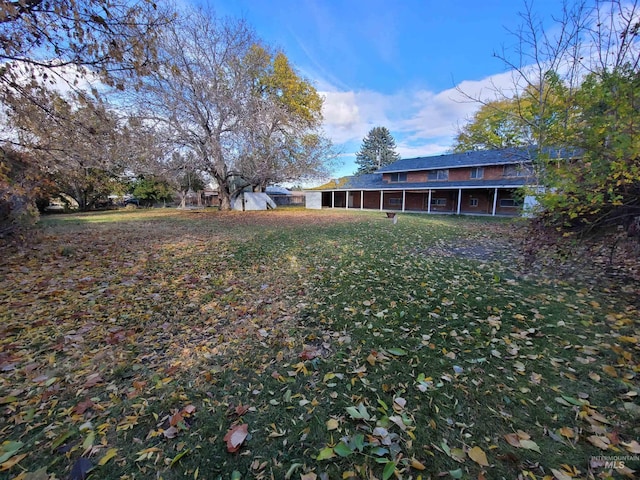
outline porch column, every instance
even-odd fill
[[[431,205],[432,195],[432,191],[433,190],[429,189],[428,194],[428,208],[427,212],[430,213],[431,213]]]
[[[383,210],[384,205],[383,200],[383,196],[384,194],[382,190],[380,192],[380,210]]]
[[[402,190],[402,209],[403,213],[405,211],[406,197],[406,190]]]
[[[496,215],[496,211],[498,194],[498,188],[495,188],[494,195],[493,203],[492,216],[494,216]]]
[[[332,191],[332,195],[331,208],[335,208],[335,191]]]
[[[457,208],[457,214],[459,215],[461,211],[461,206],[462,190],[460,187],[458,191]]]
[[[345,194],[345,204],[346,202],[345,208],[348,209],[349,209],[349,191],[346,191]]]
[[[360,195],[360,209],[363,210],[364,196],[364,192],[365,191],[361,190]]]

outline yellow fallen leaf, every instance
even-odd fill
[[[573,429],[568,427],[562,427],[559,431],[559,433],[563,436],[567,438],[573,438],[575,437],[575,433]]]
[[[636,337],[632,336],[622,336],[618,337],[618,339],[619,341],[627,343],[637,343],[638,341],[638,339]]]
[[[412,459],[411,462],[411,467],[417,470],[425,470],[426,468],[422,463],[415,459]]]
[[[598,374],[594,372],[590,372],[588,376],[589,376],[589,378],[596,382],[599,382],[601,378]]]
[[[602,370],[610,376],[614,377],[618,377],[618,375],[614,367],[612,366],[606,365],[602,367]]]
[[[118,448],[110,448],[100,460],[98,463],[99,467],[104,465],[112,458],[117,455]]]
[[[338,428],[339,426],[339,422],[335,419],[332,418],[328,420],[327,419],[326,424],[327,430],[334,430]]]
[[[477,463],[482,466],[489,466],[485,452],[479,447],[475,446],[469,450],[467,454],[471,459]]]

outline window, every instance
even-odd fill
[[[393,182],[406,182],[407,180],[407,175],[406,171],[401,173],[391,173],[390,176],[390,181]]]
[[[449,173],[448,169],[444,169],[446,170],[433,170],[428,172],[427,176],[428,180],[448,180],[448,173]]]
[[[432,198],[431,201],[431,205],[434,206],[446,206],[447,201],[446,198]]]
[[[503,177],[526,177],[533,176],[533,168],[529,165],[521,165],[514,164],[512,165],[505,165],[504,170]]]
[[[477,207],[478,205],[478,199],[476,198],[470,198],[469,206],[470,205],[472,207]]]
[[[388,201],[389,205],[393,205],[395,206],[402,205],[402,198],[389,198]]]
[[[470,174],[470,178],[473,179],[482,179],[483,177],[484,169],[481,167],[477,167],[475,168],[471,168]]]
[[[516,203],[514,199],[501,199],[500,202],[500,207],[516,207]]]

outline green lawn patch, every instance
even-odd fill
[[[160,210],[55,216],[45,219],[39,244],[8,251],[0,270],[0,433],[0,478],[188,479],[508,478],[595,478],[630,476],[640,467],[638,379],[637,286],[545,277],[523,269],[518,250],[518,221],[401,214],[396,226],[379,212],[282,210],[270,212],[225,213]]]

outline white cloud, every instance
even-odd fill
[[[508,72],[495,75],[481,80],[465,81],[453,88],[439,92],[424,90],[402,91],[388,95],[370,90],[352,91],[342,91],[324,82],[325,91],[321,92],[325,99],[324,110],[324,129],[329,138],[338,146],[350,145],[346,150],[356,151],[362,140],[374,126],[385,126],[390,130],[396,141],[398,151],[403,158],[439,154],[451,149],[454,138],[459,128],[471,118],[480,105],[475,99],[489,100],[501,95],[509,95],[513,90],[513,74]]]
[[[388,128],[396,140],[397,152],[404,158],[438,155],[451,151],[456,133],[474,114],[480,106],[478,99],[485,101],[513,95],[516,75],[512,72],[505,72],[479,80],[467,80],[459,83],[456,87],[439,92],[424,90],[399,91],[392,94],[385,94],[369,90],[353,91],[344,91],[325,81],[318,82],[324,87],[321,93],[325,99],[324,108],[324,131],[341,152],[342,165],[334,172],[338,176],[351,174],[356,170],[355,153],[359,150],[362,140],[374,126],[384,126]]]
[[[442,154],[450,150],[451,150],[451,144],[446,142],[434,142],[426,144],[410,145],[403,143],[397,144],[397,151],[401,156],[403,158],[412,158],[424,156],[429,156]]]
[[[359,109],[356,99],[356,94],[353,92],[324,92],[322,94],[325,99],[323,111],[325,122],[325,126],[338,131],[349,131],[353,126],[358,124],[360,120]]]

